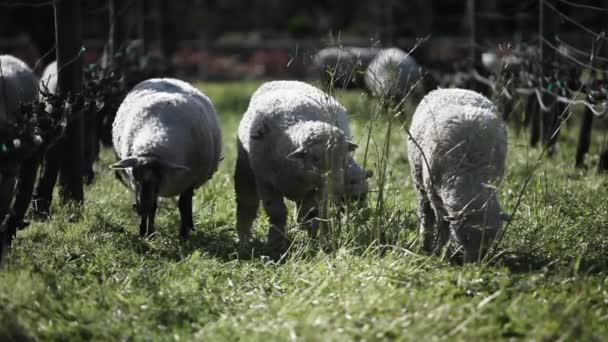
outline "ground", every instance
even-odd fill
[[[504,209],[511,213],[522,196],[497,253],[483,263],[461,266],[439,257],[419,255],[414,245],[417,224],[416,201],[406,157],[406,131],[387,114],[378,113],[376,104],[359,91],[337,91],[338,97],[351,113],[358,150],[356,158],[375,171],[366,208],[351,208],[330,223],[328,231],[318,244],[311,243],[300,230],[291,230],[294,241],[290,255],[276,263],[266,257],[263,242],[267,223],[263,214],[256,224],[256,241],[242,248],[236,242],[233,182],[236,130],[239,119],[258,83],[249,82],[220,84],[198,83],[199,88],[211,97],[220,113],[224,130],[224,161],[213,179],[196,192],[194,203],[195,231],[187,243],[178,239],[179,217],[174,199],[163,201],[157,216],[158,235],[147,240],[138,237],[137,218],[131,207],[132,195],[108,172],[113,153],[105,149],[96,182],[86,190],[84,213],[78,223],[70,222],[70,210],[55,206],[51,222],[33,222],[28,229],[19,232],[6,267],[0,271],[0,340],[253,340],[301,340],[324,341],[361,340],[487,340],[521,338],[532,340],[606,340],[608,336],[608,203],[605,198],[608,187],[608,176],[596,175],[594,169],[604,133],[598,129],[586,170],[573,169],[577,122],[569,123],[553,158],[539,158],[540,150],[527,147],[525,131],[518,135],[512,125],[509,134],[508,172],[499,192]],[[413,106],[407,106],[405,117],[412,114]]]

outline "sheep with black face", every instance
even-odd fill
[[[221,132],[218,116],[210,99],[192,86],[180,80],[166,78],[164,79],[150,79],[139,84],[131,90],[119,108],[113,125],[112,134],[114,149],[119,161],[112,166],[135,193],[134,208],[141,217],[140,228],[140,235],[151,235],[154,231],[154,221],[158,197],[168,197],[179,196],[178,204],[181,217],[180,236],[185,239],[193,228],[192,207],[193,191],[208,181],[217,170],[221,157]]]
[[[3,254],[7,252],[10,243],[18,228],[24,226],[23,218],[31,199],[37,168],[37,158],[29,152],[34,149],[26,147],[41,144],[41,137],[35,134],[19,139],[7,139],[11,141],[5,141],[12,133],[15,124],[20,118],[21,113],[20,109],[21,104],[34,102],[38,97],[37,80],[31,69],[22,61],[11,55],[0,55],[0,126],[2,130],[0,137],[0,194],[0,261]]]

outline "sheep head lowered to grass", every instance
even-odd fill
[[[410,129],[411,136],[408,140],[408,154],[412,175],[419,197],[420,230],[423,242],[423,248],[429,252],[441,249],[451,237],[457,245],[463,249],[465,261],[474,261],[481,258],[490,245],[505,218],[502,214],[496,193],[496,185],[503,179],[507,149],[507,134],[505,125],[496,112],[495,106],[485,97],[472,91],[460,89],[441,89],[430,92],[420,103],[413,117]]]
[[[235,187],[237,203],[237,228],[241,242],[249,240],[251,226],[257,214],[260,199],[271,223],[268,235],[268,244],[280,250],[286,246],[285,229],[287,214],[284,198],[296,201],[298,208],[298,220],[306,225],[310,236],[315,236],[317,232],[320,201],[326,196],[339,201],[344,195],[346,189],[356,190],[358,196],[363,196],[367,189],[366,176],[360,167],[348,167],[356,164],[351,157],[356,145],[350,141],[350,129],[345,109],[332,97],[318,89],[304,83],[295,81],[276,81],[263,84],[253,95],[248,108],[239,125],[237,146],[238,152],[235,174]],[[359,182],[345,187],[345,180]],[[349,170],[358,172],[347,174]]]
[[[134,207],[140,216],[140,235],[151,235],[154,231],[154,219],[158,197],[168,197],[179,196],[178,204],[181,218],[180,235],[184,239],[193,228],[192,207],[192,198],[195,189],[203,185],[217,170],[221,155],[221,132],[218,116],[210,99],[195,88],[185,82],[174,79],[148,79],[134,87],[120,106],[113,124],[112,136],[115,153],[119,161],[111,166],[118,171],[123,180],[135,193],[135,202]]]

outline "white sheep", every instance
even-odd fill
[[[4,122],[15,119],[14,115],[19,109],[20,102],[30,102],[37,99],[37,80],[31,69],[21,60],[11,55],[0,55],[0,77],[3,79],[0,83],[0,122]]]
[[[397,102],[402,100],[421,77],[418,65],[411,55],[397,48],[389,48],[379,52],[369,65],[365,73],[365,84],[370,93],[375,96],[387,100]]]
[[[317,229],[318,204],[325,191],[331,196],[341,197],[344,193],[345,170],[351,162],[351,153],[357,146],[350,141],[350,131],[345,110],[334,98],[318,89],[304,83],[295,81],[276,81],[263,84],[253,95],[248,108],[241,121],[238,131],[238,153],[235,174],[235,186],[237,205],[237,228],[241,242],[250,239],[251,226],[256,217],[260,199],[271,223],[268,235],[268,243],[274,247],[281,247],[286,240],[284,236],[287,213],[284,197],[297,202],[299,220],[305,223],[311,236],[315,236]]]
[[[331,109],[333,119],[336,126],[344,133],[347,140],[352,140],[352,132],[347,111],[344,107],[331,96],[319,89],[305,82],[293,81],[273,81],[265,83],[256,90],[255,95],[258,97],[267,92],[272,91],[290,90],[304,94],[312,98],[323,99]],[[372,170],[365,170],[355,162],[351,155],[349,159],[348,165],[345,171],[344,180],[344,195],[347,199],[354,200],[359,200],[366,197],[368,190],[368,184],[367,179],[373,176]]]
[[[218,116],[210,99],[192,86],[180,80],[165,78],[161,79],[150,79],[140,83],[132,89],[119,107],[112,129],[113,146],[119,161],[110,167],[120,171],[135,193],[135,208],[141,216],[140,235],[148,235],[154,232],[154,219],[157,203],[157,197],[171,197],[179,195],[178,204],[181,218],[180,237],[185,238],[193,227],[192,210],[192,199],[194,190],[204,184],[217,171],[221,156],[221,147],[222,136]]]
[[[504,220],[496,194],[496,185],[503,179],[507,149],[507,132],[502,119],[497,115],[495,106],[485,97],[475,92],[461,89],[440,89],[431,92],[422,99],[414,114],[409,132],[412,136],[408,140],[408,154],[412,175],[419,197],[420,231],[424,249],[429,252],[443,248],[450,236],[464,251],[464,261],[474,261],[483,256]]]
[[[31,199],[33,184],[37,168],[36,157],[30,156],[20,160],[13,160],[3,161],[0,165],[0,260],[7,251],[11,241],[18,227],[23,226],[23,217]],[[37,80],[31,69],[22,61],[14,56],[6,55],[0,55],[0,127],[4,127],[17,119],[16,115],[20,115],[20,103],[31,103],[37,99]],[[9,148],[20,149],[24,144],[19,138],[11,141],[3,141],[5,137],[0,136],[0,153],[7,153]],[[40,136],[34,136],[31,141],[37,145],[40,141]]]
[[[40,79],[41,90],[46,90],[47,88],[50,93],[55,94],[57,93],[58,78],[57,71],[58,73],[57,66],[57,62],[53,61],[47,65],[43,71],[42,75]]]

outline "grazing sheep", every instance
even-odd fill
[[[23,217],[30,202],[37,168],[37,160],[35,156],[25,156],[19,160],[3,160],[5,156],[0,156],[2,161],[0,168],[0,260],[7,251],[12,239],[16,233],[17,228],[23,226]],[[37,80],[32,71],[24,62],[10,55],[0,55],[0,126],[3,131],[5,127],[10,130],[11,126],[17,119],[16,115],[20,115],[20,103],[30,103],[37,99]],[[0,153],[5,154],[10,147],[17,149],[26,142],[19,140],[5,141],[4,132],[0,138]]]
[[[496,183],[503,179],[507,149],[507,135],[505,126],[501,118],[497,115],[495,106],[485,97],[472,91],[460,89],[439,89],[431,92],[423,98],[415,112],[410,129],[411,136],[408,142],[408,155],[413,178],[419,197],[420,230],[424,249],[429,252],[441,249],[450,237],[464,250],[464,261],[474,261],[483,256],[504,220],[496,194]]]
[[[320,77],[326,84],[330,84],[335,87],[345,88],[362,87],[364,86],[363,76],[368,65],[378,53],[378,49],[374,48],[352,47],[330,47],[319,50],[313,57],[312,62],[314,69],[320,73]]]
[[[410,90],[421,77],[418,65],[410,54],[403,51],[397,48],[391,48],[380,51],[377,55],[370,63],[365,73],[365,85],[372,95],[380,98],[398,103]]]
[[[165,197],[179,196],[178,204],[181,218],[180,237],[186,238],[193,227],[192,208],[193,191],[209,180],[217,170],[221,156],[221,133],[218,116],[210,99],[192,86],[180,80],[164,78],[147,80],[137,85],[129,93],[119,108],[113,125],[112,134],[114,149],[119,161],[110,167],[120,171],[121,175],[135,192],[135,208],[141,217],[140,228],[140,235],[151,235],[154,231],[154,220],[158,196]]]
[[[345,192],[345,170],[355,169],[350,153],[357,147],[350,140],[350,131],[345,110],[335,99],[318,89],[304,83],[295,81],[277,81],[265,83],[254,93],[238,129],[238,153],[235,174],[235,188],[237,204],[237,230],[242,243],[250,238],[251,226],[256,217],[260,199],[271,223],[268,235],[268,244],[279,249],[288,240],[284,237],[287,214],[284,197],[297,202],[299,218],[306,225],[310,236],[316,236],[318,224],[316,218],[319,214],[318,203],[326,191],[334,198],[340,198]],[[367,191],[365,174],[358,165],[351,178],[361,186],[353,187],[352,191]]]
[[[299,92],[303,94],[308,94],[313,98],[323,99],[323,101],[330,101],[336,126],[343,132],[348,140],[352,140],[352,133],[346,109],[326,93],[315,87],[303,82],[295,81],[272,81],[264,84],[256,90],[256,96],[260,96],[265,93],[271,91],[287,90]],[[346,199],[353,200],[360,200],[366,197],[368,190],[368,184],[367,179],[373,176],[372,170],[365,170],[359,166],[351,156],[349,159],[348,165],[345,171],[344,180],[344,195]]]

